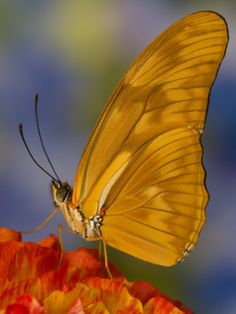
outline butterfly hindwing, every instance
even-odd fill
[[[202,153],[198,130],[187,127],[172,130],[157,137],[151,141],[143,148],[141,153],[133,156],[128,166],[111,189],[104,206],[105,215],[101,231],[104,239],[111,245],[130,254],[157,264],[168,265],[174,264],[184,252],[195,245],[200,231],[205,221],[205,208],[208,197],[204,184],[204,170],[202,166]]]

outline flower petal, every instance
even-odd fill
[[[100,292],[96,289],[89,289],[86,285],[79,283],[71,290],[67,292],[55,291],[48,296],[44,301],[44,305],[46,313],[50,313],[54,314],[55,313],[59,314],[70,313],[84,313],[84,309],[91,306],[95,303],[97,303],[100,297]]]
[[[32,278],[36,278],[44,273],[56,268],[60,260],[60,249],[51,249],[39,245],[34,243],[26,242],[25,243],[12,241],[13,242],[4,242],[0,243],[0,278],[4,278],[15,282],[20,280]]]
[[[153,286],[149,283],[145,281],[135,281],[137,282],[127,283],[127,284],[129,292],[132,296],[139,299],[142,303],[144,305],[152,298],[156,296],[161,294],[158,289]]]
[[[15,283],[13,282],[6,281],[4,289],[0,289],[1,292],[0,297],[0,308],[1,310],[5,308],[8,304],[12,304],[16,300],[17,296],[21,295],[25,293],[31,294],[35,296],[36,292],[40,290],[40,283],[38,279],[37,280],[31,279],[32,280],[27,280]],[[40,294],[39,292],[38,295]]]
[[[89,248],[79,248],[79,249],[72,251],[65,252],[63,257],[62,264],[62,265],[66,264],[77,268],[80,274],[80,280],[82,280],[89,277],[93,277],[97,276],[102,277],[106,277],[108,276],[104,260],[99,258],[98,255],[98,250],[93,248],[87,249]],[[113,276],[115,277],[120,276],[124,277],[123,276],[113,264],[109,264],[110,270]]]
[[[192,314],[192,312],[188,309],[186,308],[182,310],[177,307],[169,300],[166,297],[162,296],[157,296],[148,301],[144,307],[144,314]]]
[[[110,314],[110,313],[102,301],[100,301],[98,302],[90,307],[89,306],[86,310],[86,314]]]
[[[22,295],[17,297],[14,304],[9,305],[6,309],[6,313],[13,314],[19,314],[23,313],[32,314],[45,314],[43,307],[35,298],[28,294],[24,294]]]
[[[172,300],[162,295],[160,291],[146,282],[140,282],[129,283],[121,273],[110,263],[109,268],[113,276],[119,276],[115,279],[105,279],[108,275],[104,261],[98,257],[98,250],[83,248],[61,254],[60,244],[55,235],[51,235],[38,243],[20,242],[20,233],[6,228],[0,228],[0,235],[4,241],[0,242],[0,312],[29,314],[62,313],[74,314],[76,313],[97,314],[120,313],[118,314],[165,313],[180,314],[193,313],[180,302]]]
[[[50,234],[49,237],[45,238],[44,238],[38,242],[40,246],[50,248],[54,250],[59,251],[61,250],[61,246],[58,239],[55,234]]]
[[[30,313],[27,308],[26,306],[19,304],[12,304],[8,306],[7,307],[5,311],[5,314],[30,314]]]
[[[11,229],[4,227],[0,227],[0,242],[15,241],[21,241],[21,232],[18,232],[12,229]]]
[[[131,296],[121,280],[110,279],[94,278],[89,279],[84,282],[91,288],[95,288],[100,290],[101,294],[101,300],[107,308],[109,312],[114,313],[143,313],[143,308],[141,302],[137,299]]]

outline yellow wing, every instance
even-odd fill
[[[142,145],[149,140],[168,130],[186,125],[190,125],[200,130],[204,128],[205,117],[210,89],[214,81],[220,64],[224,55],[228,39],[227,27],[225,21],[218,14],[211,12],[199,12],[186,17],[172,25],[151,43],[138,58],[118,85],[105,108],[85,150],[78,168],[74,186],[73,204],[77,205],[84,200],[95,186],[99,184],[102,190],[99,180],[106,169],[122,152],[127,153],[127,158],[121,159],[121,163],[129,157]],[[120,168],[120,163],[115,170]]]
[[[199,134],[197,130],[191,127],[182,127],[164,133],[148,142],[133,155],[128,166],[110,190],[103,208],[105,214],[101,230],[104,240],[110,245],[132,255],[153,263],[167,266],[174,264],[188,252],[196,243],[201,229],[205,220],[205,209],[208,199],[207,192],[204,186],[204,170],[201,163],[202,151],[199,141]]]
[[[72,202],[74,207],[81,206],[85,217],[90,217],[105,209],[105,214],[101,231],[107,243],[140,258],[165,265],[173,264],[182,256],[185,249],[190,249],[191,244],[195,244],[204,221],[207,196],[204,186],[204,173],[201,163],[201,147],[199,143],[200,134],[204,128],[205,118],[210,90],[225,52],[228,40],[227,26],[223,18],[214,12],[199,12],[186,17],[172,25],[151,43],[137,59],[117,86],[102,114],[85,150],[78,168],[75,180]],[[193,164],[190,166],[184,158],[178,160],[178,156],[173,153],[168,155],[168,149],[179,150],[184,144],[183,153],[188,155]],[[156,156],[152,161],[145,162],[145,150]],[[143,184],[143,191],[136,200],[136,194]],[[187,196],[180,190],[186,186]],[[191,150],[193,145],[196,149],[196,156]],[[178,139],[172,144],[171,136]],[[167,171],[171,179],[165,180]],[[182,132],[188,133],[186,137],[181,137]],[[187,189],[189,181],[194,186]],[[165,147],[167,155],[161,155]],[[150,252],[156,250],[155,256]],[[129,229],[135,230],[132,234]]]

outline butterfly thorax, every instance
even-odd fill
[[[71,201],[72,197],[73,191],[70,185],[66,182],[59,184],[52,180],[51,188],[54,202],[55,206],[59,208],[62,211],[63,215],[67,222],[72,232],[79,233],[84,238],[88,240],[100,238],[101,234],[100,229],[102,221],[102,217],[99,215],[89,217],[85,217],[82,208],[78,207],[74,207]]]

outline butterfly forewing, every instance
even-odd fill
[[[205,219],[205,209],[207,202],[207,194],[204,185],[204,172],[201,161],[202,151],[199,139],[204,127],[210,89],[213,83],[226,49],[228,38],[227,27],[223,18],[212,12],[199,12],[184,18],[172,25],[151,43],[137,59],[120,82],[105,108],[84,152],[76,174],[73,196],[73,205],[81,207],[86,217],[96,215],[102,207],[104,215],[101,230],[102,236],[108,244],[137,257],[164,265],[174,264],[180,257],[196,243]]]

